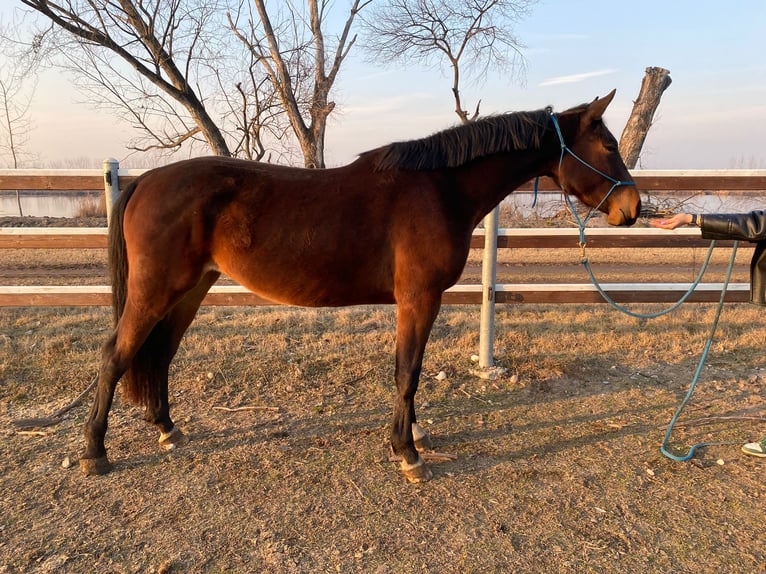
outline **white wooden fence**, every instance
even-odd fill
[[[555,303],[600,303],[605,301],[592,284],[586,280],[579,283],[509,283],[490,285],[459,284],[448,290],[442,299],[445,304],[483,304],[483,315],[494,313],[494,304]],[[105,189],[109,209],[116,195],[144,170],[120,170],[115,160],[106,160],[102,170],[0,170],[0,190],[84,190]],[[654,192],[670,190],[684,192],[741,192],[766,193],[766,170],[710,170],[704,171],[633,171],[638,190]],[[595,228],[588,230],[587,239],[589,248],[673,248],[706,247],[710,242],[701,239],[699,229],[687,228],[670,231],[642,228]],[[106,286],[0,286],[0,306],[94,306],[111,304],[110,288]],[[104,249],[106,245],[106,228],[0,228],[0,249],[31,248]],[[537,228],[533,229],[500,229],[497,238],[497,249],[570,248],[577,246],[579,238],[578,229]],[[690,288],[690,283],[605,283],[600,286],[618,303],[650,303],[675,301]],[[215,285],[204,300],[203,305],[256,305],[273,304],[237,285]],[[700,283],[688,302],[712,302],[720,300],[721,283]],[[728,286],[726,302],[739,302],[748,300],[749,284],[736,283]],[[473,236],[472,247],[484,248],[484,230],[477,229]],[[541,191],[556,189],[550,180],[542,180]],[[532,189],[530,181],[521,190]],[[718,242],[724,247],[731,242]],[[483,275],[494,277],[494,272]]]

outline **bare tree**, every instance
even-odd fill
[[[28,114],[36,84],[35,78],[18,74],[16,68],[7,60],[0,68],[0,149],[6,153],[9,159],[8,164],[14,169],[19,168],[24,145],[27,143],[30,126],[30,119]]]
[[[274,27],[264,0],[187,0],[59,0],[19,0],[45,18],[49,25],[46,38],[58,50],[57,62],[76,72],[76,82],[92,103],[118,112],[140,130],[143,137],[131,145],[136,151],[192,149],[201,142],[215,154],[261,159],[271,156],[272,146],[284,150],[291,132],[295,134],[307,165],[323,167],[326,121],[335,104],[328,98],[342,63],[356,38],[349,36],[354,19],[364,0],[352,0],[349,15],[340,35],[326,40],[323,28],[332,0],[312,0],[277,3],[284,10]]]
[[[20,167],[20,158],[23,146],[27,142],[29,127],[29,121],[28,113],[31,102],[31,97],[19,96],[24,90],[24,78],[17,75],[3,66],[0,70],[0,119],[2,123],[2,129],[0,129],[0,150],[6,151],[11,159],[10,164],[12,168],[16,169]],[[19,216],[23,216],[19,190],[16,190],[16,199]]]
[[[635,101],[632,111],[621,136],[619,144],[619,151],[627,167],[631,169],[635,168],[638,162],[642,148],[651,125],[656,111],[659,106],[662,95],[672,82],[669,70],[658,67],[648,67],[646,69],[638,97]]]
[[[464,123],[479,116],[479,101],[472,116],[462,105],[460,90],[462,75],[476,79],[482,78],[491,69],[506,71],[515,74],[523,73],[525,65],[521,52],[522,45],[513,33],[514,25],[527,15],[535,0],[393,0],[373,8],[364,23],[369,36],[366,46],[370,60],[377,63],[408,62],[414,58],[426,65],[443,66],[445,58],[452,75],[452,91],[455,103],[455,112]]]
[[[231,29],[263,68],[299,142],[306,167],[325,168],[324,147],[327,118],[336,106],[330,99],[330,93],[342,65],[357,37],[350,34],[356,16],[368,2],[353,0],[342,30],[332,42],[328,42],[323,27],[332,2],[328,0],[308,0],[305,7],[292,2],[285,3],[283,13],[274,20],[268,10],[264,0],[253,0],[252,5],[242,6],[235,16],[229,15]]]
[[[25,148],[28,142],[31,123],[29,112],[37,85],[37,71],[43,56],[37,40],[25,45],[15,37],[19,24],[15,21],[7,25],[0,23],[0,50],[6,57],[0,61],[0,152],[4,152],[8,159],[8,165],[15,169],[20,168],[26,155]],[[16,196],[19,215],[23,216],[19,190],[16,190]]]
[[[37,72],[42,56],[35,43],[23,44],[13,36],[13,29],[16,24],[4,25],[0,23],[0,50],[6,57],[0,61],[0,149],[6,152],[9,158],[9,165],[15,169],[20,167],[24,153],[23,149],[28,140],[31,123],[29,111],[37,84]]]
[[[77,72],[79,86],[93,95],[93,101],[117,109],[145,132],[145,146],[140,149],[176,149],[185,143],[202,139],[215,155],[232,155],[224,133],[207,107],[214,99],[209,70],[220,64],[220,21],[222,0],[183,1],[179,0],[65,0],[55,3],[45,0],[20,0],[26,5],[45,17],[51,25],[47,35],[69,67]]]

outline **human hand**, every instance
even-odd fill
[[[687,225],[692,223],[692,215],[685,213],[677,213],[668,218],[654,219],[649,221],[650,226],[663,229],[672,230],[683,225]]]

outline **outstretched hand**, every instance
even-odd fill
[[[692,223],[692,218],[691,214],[679,213],[668,218],[658,219],[654,219],[649,221],[650,226],[663,229],[672,230],[683,225],[687,225]]]

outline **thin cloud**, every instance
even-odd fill
[[[343,106],[344,115],[355,114],[365,116],[378,116],[411,108],[421,102],[428,102],[434,99],[433,94],[422,92],[417,92],[409,94],[365,101],[365,103],[353,104],[353,103]]]
[[[576,83],[592,78],[604,76],[616,73],[619,70],[613,69],[604,69],[595,71],[556,77],[542,81],[539,85],[540,87]]]

